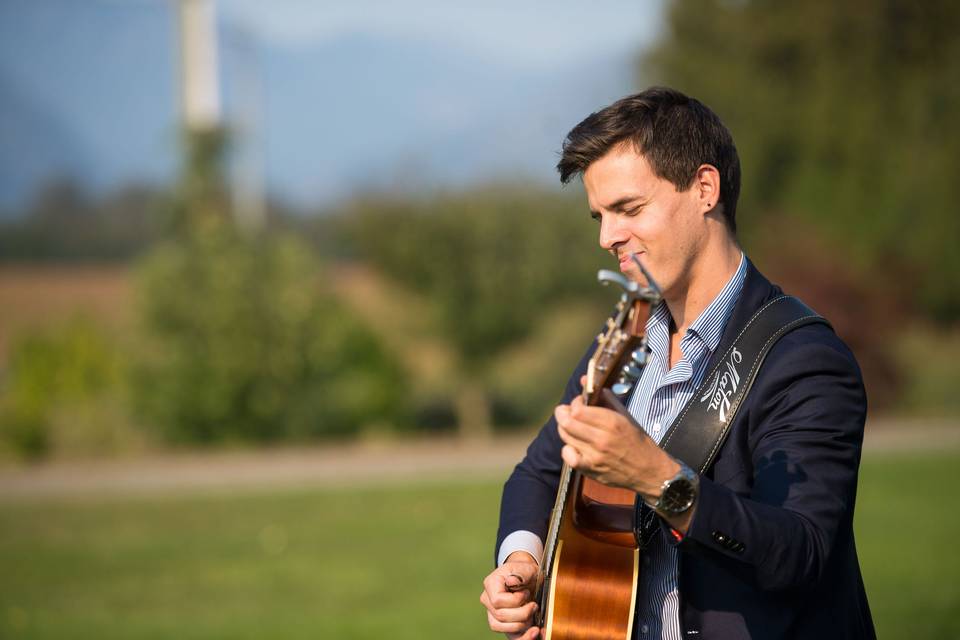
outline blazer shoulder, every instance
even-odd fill
[[[815,423],[845,425],[843,431],[862,432],[867,406],[867,400],[861,372],[853,353],[831,328],[821,323],[799,327],[782,337],[772,348],[757,377],[749,399],[751,430],[756,436],[782,423]]]
[[[831,326],[822,322],[816,322],[796,328],[782,336],[772,348],[767,357],[770,365],[783,361],[790,361],[804,369],[816,366],[824,361],[831,361],[836,366],[846,367],[853,376],[861,377],[859,365],[854,354],[847,344],[839,337]]]
[[[845,386],[863,387],[862,374],[858,363],[852,351],[830,326],[821,323],[814,323],[797,328],[781,337],[769,352],[757,376],[757,387],[766,388],[768,398],[771,385],[782,388],[805,383],[808,379],[831,380]]]

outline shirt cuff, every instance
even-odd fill
[[[530,554],[539,565],[543,551],[543,543],[537,535],[529,531],[523,530],[519,530],[509,534],[502,542],[499,551],[497,565],[501,566],[512,553],[518,551],[524,551]]]

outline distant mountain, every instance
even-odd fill
[[[18,206],[49,176],[70,176],[93,190],[106,189],[130,180],[169,181],[175,167],[176,149],[173,25],[169,3],[133,3],[63,0],[2,0],[0,8],[0,132],[0,210]]]
[[[419,189],[440,186],[458,187],[494,177],[555,181],[553,167],[564,133],[586,113],[632,89],[632,51],[584,62],[577,67],[535,72],[494,63],[446,44],[354,34],[295,48],[252,44],[231,25],[221,25],[221,63],[227,113],[239,121],[259,116],[254,132],[261,142],[268,189],[293,204],[315,208],[366,188]],[[176,37],[172,4],[61,0],[5,0],[0,5],[0,210],[18,210],[43,181],[53,176],[71,177],[93,192],[134,180],[165,184],[175,175],[177,162]],[[243,88],[259,86],[263,99]],[[239,138],[240,153],[247,138]]]

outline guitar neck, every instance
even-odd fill
[[[550,569],[553,564],[553,559],[558,539],[560,527],[573,473],[573,469],[565,461],[562,466],[559,485],[554,507],[551,513],[551,517],[544,548],[544,553],[539,567],[537,585],[537,599],[541,605],[541,612],[543,608],[542,600],[545,596],[546,591],[544,588],[546,584]]]

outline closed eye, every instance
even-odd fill
[[[601,220],[601,216],[598,212],[594,211],[590,211],[590,217],[594,220],[598,222],[602,221]]]

